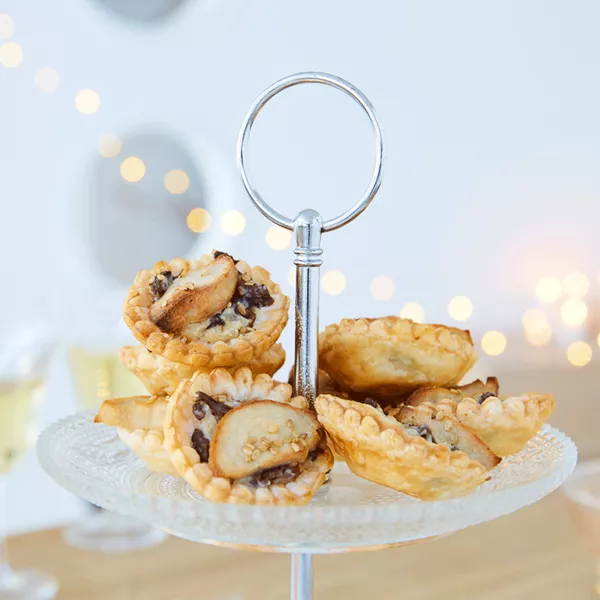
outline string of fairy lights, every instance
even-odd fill
[[[581,272],[573,272],[561,279],[552,275],[541,277],[535,287],[535,296],[548,310],[538,306],[526,310],[522,317],[523,336],[531,346],[538,347],[549,345],[555,336],[551,323],[551,316],[558,316],[563,325],[577,331],[582,329],[588,320],[589,310],[584,298],[590,291],[591,283],[588,276]],[[120,175],[127,183],[136,184],[143,180],[146,175],[147,169],[143,159],[137,156],[122,156],[123,146],[121,139],[115,133],[106,133],[97,140],[97,148],[100,155],[108,159],[120,158]],[[7,14],[0,14],[0,66],[9,69],[19,68],[24,59],[24,52],[20,44],[13,40],[16,30],[14,20]],[[593,359],[593,345],[583,338],[571,342],[566,349],[566,358],[572,365],[582,367]],[[97,91],[88,88],[77,91],[74,98],[75,109],[82,115],[94,115],[101,108],[101,97]],[[393,300],[396,292],[396,285],[392,277],[382,274],[374,277],[369,286],[369,292],[375,300],[385,302]],[[60,74],[52,67],[44,66],[35,71],[33,82],[37,90],[47,94],[56,92],[60,85]],[[466,296],[460,295],[452,298],[447,305],[448,314],[455,322],[466,323],[474,312],[473,302]],[[483,333],[480,342],[481,348],[489,356],[503,355],[508,343],[506,335],[496,329]],[[227,235],[236,236],[241,234],[246,226],[246,218],[239,210],[226,210],[219,218],[219,227]],[[190,186],[190,179],[184,169],[170,169],[164,176],[163,181],[166,190],[173,195],[185,194]],[[346,276],[339,270],[328,270],[323,272],[321,286],[324,293],[333,296],[338,296],[346,291],[347,283]],[[194,233],[206,233],[213,225],[213,217],[205,208],[193,208],[186,216],[187,227]],[[293,233],[274,225],[267,229],[265,239],[268,246],[275,251],[281,251],[291,247]],[[426,315],[424,307],[416,301],[405,302],[398,313],[401,317],[409,318],[417,322],[424,322]],[[288,274],[288,284],[295,286],[295,267]],[[595,342],[600,347],[600,333]]]

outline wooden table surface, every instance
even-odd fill
[[[588,600],[593,579],[593,560],[574,529],[567,503],[561,492],[556,492],[537,504],[498,520],[459,532],[443,539],[407,547],[369,553],[323,556],[315,558],[315,600],[402,599],[427,600]],[[157,548],[126,555],[105,555],[72,549],[62,543],[59,530],[51,530],[16,537],[10,540],[9,547],[15,565],[35,566],[53,573],[61,580],[60,600],[274,600],[288,598],[289,558],[285,555],[255,553],[203,546],[173,538]],[[553,422],[573,436],[585,457],[600,456],[600,440],[589,417],[595,409],[600,379],[597,372],[571,370],[565,373],[543,374],[546,389],[557,394],[559,408]],[[539,389],[540,372],[506,374],[502,379],[510,384],[508,391]]]

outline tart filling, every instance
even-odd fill
[[[287,322],[289,299],[271,279],[268,272],[260,267],[251,268],[248,264],[221,252],[214,253],[189,262],[182,259],[157,263],[152,270],[139,273],[125,301],[123,318],[134,334],[150,351],[158,353],[169,360],[199,367],[231,366],[249,362],[255,357],[265,352],[274,344]]]
[[[376,319],[343,319],[341,323],[328,326],[319,338],[319,357],[321,366],[340,388],[346,391],[386,397],[396,397],[404,395],[424,386],[452,386],[458,383],[475,362],[477,357],[470,334],[466,331],[441,325],[423,325],[398,317],[385,317]]]
[[[171,361],[155,353],[149,352],[143,345],[138,346],[126,346],[121,348],[120,355],[121,361],[126,368],[139,378],[149,392],[154,395],[169,395],[173,394],[182,380],[189,379],[196,371],[209,372],[213,369],[202,367],[195,367],[191,365]],[[248,366],[255,375],[264,373],[270,376],[274,375],[284,364],[286,355],[281,344],[276,343],[264,353],[254,358],[247,364],[237,366]],[[234,370],[239,367],[231,367],[227,370]]]
[[[253,377],[249,369],[242,367],[232,374],[219,368],[209,374],[198,373],[180,386],[170,399],[164,428],[166,444],[171,454],[171,459],[180,475],[200,494],[211,501],[254,504],[306,504],[324,481],[333,463],[332,455],[326,445],[320,424],[308,410],[307,399],[292,396],[291,385],[273,382],[266,374]]]
[[[485,452],[462,426],[449,416],[436,425],[427,420],[402,423],[391,417],[385,415],[379,407],[321,394],[315,402],[319,420],[326,430],[335,450],[344,456],[349,467],[356,475],[423,500],[439,500],[464,496],[486,481],[489,475],[488,465],[492,466],[496,462],[489,451]]]
[[[457,399],[450,393],[444,398],[437,391],[424,397],[428,398],[414,407],[417,411],[433,414],[436,419],[448,416],[455,419],[475,434],[496,454],[502,457],[517,453],[525,447],[555,410],[555,401],[552,395],[546,394],[529,393],[518,396],[505,396],[499,397],[490,392],[476,394],[472,397]],[[406,407],[389,412],[401,420],[407,409]]]

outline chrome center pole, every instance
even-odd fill
[[[260,212],[278,226],[294,231],[296,238],[295,260],[296,270],[295,337],[295,393],[306,397],[312,406],[317,393],[320,268],[322,261],[321,237],[324,232],[332,231],[350,222],[365,210],[377,193],[381,184],[383,156],[383,143],[381,130],[372,106],[362,92],[343,79],[323,73],[308,72],[289,76],[273,84],[259,96],[250,109],[243,123],[238,142],[238,165],[244,186],[251,199]],[[337,217],[324,221],[319,213],[311,209],[304,209],[292,220],[272,208],[253,186],[247,173],[245,155],[250,132],[257,116],[266,103],[277,94],[290,87],[305,83],[318,83],[334,87],[352,97],[362,108],[369,118],[373,127],[376,153],[375,167],[368,189],[352,207]],[[296,553],[291,556],[291,575],[290,600],[311,600],[313,596],[313,563],[311,553]]]

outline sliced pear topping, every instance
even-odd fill
[[[470,458],[477,461],[488,469],[494,468],[501,460],[482,441],[456,420],[451,417],[444,417],[438,420],[433,418],[431,414],[424,411],[419,411],[412,407],[404,407],[400,413],[400,419],[410,434],[419,435],[428,441],[449,447],[451,451],[461,450]]]
[[[489,377],[484,384],[480,379],[469,384],[448,389],[439,387],[420,388],[413,392],[406,401],[406,404],[414,406],[426,402],[435,404],[445,399],[450,399],[458,402],[466,398],[473,398],[478,401],[484,395],[490,395],[497,396],[499,389],[498,379],[494,377]]]
[[[319,424],[315,417],[310,413],[279,402],[267,401],[257,401],[244,404],[230,411],[221,419],[211,442],[209,465],[215,474],[232,479],[240,479],[266,469],[289,463],[300,463],[306,460],[310,451],[317,445],[321,437]]]
[[[236,289],[238,281],[238,272],[232,259],[227,255],[222,255],[204,267],[190,272],[185,276],[175,280],[160,299],[151,306],[149,319],[165,332],[175,332],[189,324],[201,322],[226,308]]]

